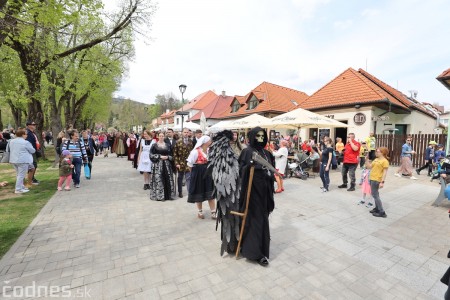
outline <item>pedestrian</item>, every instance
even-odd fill
[[[371,160],[375,159],[376,142],[376,138],[374,132],[370,132],[369,136],[365,139],[366,144],[368,149],[368,158]]]
[[[413,168],[412,165],[412,155],[416,153],[412,148],[411,143],[413,138],[409,137],[408,136],[405,143],[402,147],[401,158],[401,162],[400,166],[397,170],[397,171],[394,175],[398,177],[405,176],[403,177],[408,177],[413,180],[414,180],[418,179],[412,175]]]
[[[189,166],[187,165],[187,161],[188,157],[194,146],[192,140],[188,137],[190,129],[184,128],[182,134],[182,138],[179,139],[175,145],[174,152],[174,161],[178,174],[177,182],[178,186],[177,189],[179,198],[183,197],[182,189],[183,191],[183,179],[187,180],[186,181],[186,185],[187,191],[189,191],[191,174]]]
[[[196,131],[195,129],[195,135],[192,140],[194,145],[196,145],[198,139],[200,139],[203,135],[203,133],[201,129],[197,129]]]
[[[420,173],[423,169],[428,168],[428,176],[432,176],[433,169],[433,165],[435,154],[435,148],[437,144],[435,141],[430,141],[428,144],[428,146],[425,152],[425,164],[421,167],[417,169],[416,170],[417,175],[420,175]]]
[[[208,201],[211,213],[211,218],[216,220],[216,213],[214,195],[214,189],[212,177],[207,171],[207,165],[208,161],[207,154],[207,150],[211,142],[211,138],[208,136],[203,136],[197,139],[197,142],[193,150],[191,151],[187,160],[187,164],[191,171],[190,184],[188,190],[188,198],[187,202],[192,203],[196,203],[198,210],[197,217],[200,219],[204,219],[202,208],[202,204],[204,201]]]
[[[433,173],[430,179],[431,183],[434,179],[438,179],[441,173],[442,165],[443,162],[445,158],[445,154],[444,147],[442,144],[440,144],[436,146],[438,150],[435,151],[434,164],[435,165],[437,166],[437,170]]]
[[[359,155],[359,165],[361,169],[365,166],[366,158],[368,158],[369,152],[367,145],[368,144],[364,141],[362,141]]]
[[[133,133],[131,133],[128,137],[126,141],[127,149],[127,153],[128,161],[134,161],[135,151],[136,153],[137,140],[136,135]]]
[[[372,162],[369,162],[368,167],[370,170],[370,176],[369,174],[371,193],[375,203],[375,208],[370,211],[373,216],[386,218],[387,216],[383,207],[382,202],[379,195],[379,189],[383,188],[385,181],[389,164],[389,157],[388,155],[389,151],[386,147],[381,147],[376,149],[375,158]]]
[[[338,137],[336,139],[335,149],[337,153],[337,164],[340,165],[342,161],[343,157],[343,151],[345,148],[345,146],[343,142],[342,143],[342,138]]]
[[[373,203],[369,202],[371,201],[366,199],[371,196],[370,182],[369,177],[370,179],[370,170],[369,168],[370,164],[370,160],[366,160],[361,175],[361,179],[359,184],[361,187],[362,194],[362,198],[358,203],[358,205],[361,205],[366,204],[366,207],[370,208],[373,207]]]
[[[158,201],[174,200],[175,194],[175,187],[172,172],[172,165],[173,157],[171,154],[170,144],[166,143],[164,133],[160,132],[158,136],[158,141],[152,145],[150,152],[150,158],[152,162],[150,189],[150,199]]]
[[[232,149],[236,155],[238,157],[239,157],[242,151],[246,146],[244,145],[239,141],[238,132],[233,132],[233,139],[234,140],[230,141],[230,145]]]
[[[347,137],[347,142],[343,151],[343,161],[342,174],[343,184],[339,185],[338,188],[347,188],[348,184],[348,174],[350,178],[350,186],[346,191],[355,191],[355,184],[356,182],[355,171],[357,167],[360,148],[360,143],[356,141],[354,133],[349,133]]]
[[[248,133],[248,139],[249,145],[242,152],[239,158],[240,174],[242,178],[242,182],[240,198],[240,211],[243,212],[246,204],[247,190],[251,187],[251,191],[248,206],[248,211],[241,243],[241,253],[243,257],[255,261],[262,266],[266,266],[269,264],[270,240],[269,215],[274,209],[274,174],[265,167],[260,164],[253,161],[253,153],[255,152],[270,165],[274,166],[274,158],[272,154],[264,149],[268,141],[268,136],[265,130],[257,126]],[[254,173],[251,186],[249,186],[250,170],[254,164]]]
[[[321,156],[320,169],[319,173],[322,181],[323,186],[321,188],[322,192],[328,192],[329,190],[330,181],[329,172],[331,168],[331,166],[333,155],[333,148],[331,145],[331,140],[329,137],[325,137],[323,143],[324,141],[324,149],[322,150],[319,148],[313,147],[318,150],[319,155]]]
[[[72,156],[72,164],[75,166],[72,169],[72,179],[75,187],[80,188],[81,167],[84,163],[88,163],[88,159],[86,149],[84,143],[81,143],[79,136],[79,133],[75,130],[71,130],[69,133],[69,139],[63,145],[61,150],[69,150]]]
[[[24,182],[25,177],[31,166],[33,166],[33,154],[35,153],[35,149],[32,145],[27,139],[27,132],[23,129],[18,129],[16,133],[16,138],[10,140],[6,150],[10,153],[10,157],[9,161],[13,166],[16,172],[16,176],[15,193],[20,194],[25,193],[29,191],[29,189],[25,187]]]
[[[28,120],[26,123],[26,128],[27,126],[26,133],[26,137],[27,141],[29,141],[35,150],[36,151],[32,154],[33,160],[33,167],[29,169],[28,174],[28,183],[27,185],[28,189],[32,185],[39,185],[40,181],[35,178],[35,174],[38,167],[38,159],[40,155],[41,146],[36,134],[36,123],[33,121]]]
[[[83,129],[82,134],[81,143],[83,143],[86,150],[86,152],[88,160],[88,165],[90,172],[91,175],[92,173],[92,165],[94,157],[94,156],[99,150],[97,146],[92,137],[89,136],[87,131]]]
[[[275,166],[276,170],[281,174],[275,174],[275,178],[277,185],[277,189],[274,193],[280,193],[285,190],[284,189],[283,184],[283,179],[282,177],[284,176],[287,164],[288,151],[287,146],[288,142],[285,140],[280,140],[280,148],[277,150],[272,152],[272,153],[275,158]]]
[[[61,154],[59,170],[59,178],[57,191],[62,191],[62,186],[65,180],[65,190],[67,191],[71,191],[70,184],[72,180],[72,170],[74,167],[71,160],[72,156],[69,150],[63,150]]]
[[[152,168],[152,163],[150,159],[150,150],[152,146],[155,142],[152,140],[150,131],[146,129],[142,134],[142,138],[140,142],[138,155],[137,162],[137,170],[143,173],[144,179],[144,190],[150,189],[150,176]]]

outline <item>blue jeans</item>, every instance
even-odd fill
[[[73,158],[72,161],[72,165],[73,163],[74,167],[72,170],[72,178],[75,185],[80,184],[80,177],[81,173],[82,159],[80,158]]]
[[[375,206],[378,210],[380,213],[384,213],[384,211],[381,200],[379,194],[379,188],[380,182],[371,180],[370,183],[372,197],[373,197],[375,202]]]
[[[327,190],[328,190],[330,182],[329,174],[329,170],[327,171],[325,170],[327,165],[327,163],[321,163],[320,168],[320,177],[322,181],[323,185],[323,187]]]

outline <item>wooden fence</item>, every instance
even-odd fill
[[[446,145],[446,140],[447,136],[443,134],[416,134],[406,135],[384,134],[377,134],[376,137],[376,143],[377,147],[387,147],[390,151],[390,163],[393,165],[400,165],[402,146],[408,137],[411,137],[412,141],[412,149],[417,152],[412,157],[413,168],[418,168],[424,164],[425,154],[426,149],[430,141],[434,141],[438,144]]]

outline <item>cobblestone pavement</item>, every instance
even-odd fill
[[[446,256],[450,246],[449,232],[450,222],[447,212],[450,206],[448,201],[440,208],[430,206],[439,191],[438,182],[430,183],[424,174],[416,181],[394,177],[391,169],[381,194],[388,215],[387,219],[371,217],[366,207],[356,204],[361,195],[359,191],[349,192],[336,188],[341,181],[339,172],[332,171],[332,184],[330,193],[320,194],[320,177],[305,180],[289,179],[285,181],[285,192],[275,195],[276,208],[270,218],[272,235],[270,266],[265,268],[243,259],[219,255],[219,235],[207,209],[205,220],[196,219],[196,207],[186,202],[186,198],[163,202],[153,202],[142,188],[143,180],[126,159],[97,157],[94,161],[93,177],[90,181],[82,180],[80,189],[55,194],[16,243],[0,262],[0,298],[6,298],[28,287],[35,297],[50,298],[50,292],[70,298],[89,297],[93,299],[300,299],[442,299],[446,287],[438,281],[450,263]]]

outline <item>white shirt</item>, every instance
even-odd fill
[[[281,174],[282,173],[283,173],[286,167],[287,163],[288,150],[286,147],[282,147],[277,151],[273,151],[273,154],[275,158],[275,168],[279,170]]]
[[[196,162],[198,158],[198,150],[196,149],[200,149],[200,150],[206,158],[207,157],[207,153],[206,155],[201,147],[194,149],[190,152],[189,156],[186,161],[187,161],[187,165],[192,168]]]

